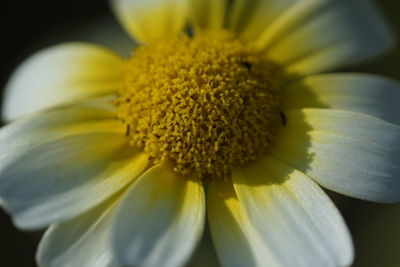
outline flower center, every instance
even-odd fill
[[[182,36],[139,47],[131,58],[127,60],[124,85],[118,93],[118,97],[115,101],[117,108],[117,117],[126,124],[128,137],[131,145],[141,147],[156,162],[170,162],[176,171],[184,175],[193,174],[203,179],[210,177],[227,177],[233,166],[252,160],[267,150],[269,144],[281,122],[280,111],[280,94],[283,84],[283,73],[281,68],[267,59],[255,48],[234,38],[228,31],[201,33],[192,38],[188,36]]]

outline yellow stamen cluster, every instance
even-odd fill
[[[127,61],[125,81],[116,101],[118,118],[126,124],[128,137],[132,145],[142,147],[155,161],[172,163],[175,171],[184,175],[193,174],[202,178],[213,177],[226,177],[234,166],[256,158],[259,154],[265,152],[280,122],[280,92],[282,88],[282,73],[279,67],[266,59],[262,54],[249,45],[238,41],[230,32],[201,33],[195,37],[183,36],[162,41],[136,49],[133,56]]]

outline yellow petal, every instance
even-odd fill
[[[221,29],[224,25],[225,17],[227,10],[228,0],[190,0],[190,16],[195,26],[200,28],[207,29]]]
[[[112,0],[112,7],[117,17],[125,29],[134,39],[144,43],[150,43],[167,36],[175,36],[183,30],[188,16],[188,0],[149,0],[145,1],[137,0]]]
[[[232,6],[228,22],[228,27],[235,32],[239,34],[240,37],[246,40],[255,41],[278,19],[285,14],[285,11],[289,9],[297,1],[295,0],[235,0]]]

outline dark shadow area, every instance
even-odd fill
[[[29,0],[7,0],[2,2],[1,6],[2,16],[0,16],[0,32],[2,41],[0,43],[0,87],[2,90],[7,79],[19,63],[37,49],[38,45],[45,39],[49,38],[49,32],[55,32],[60,34],[71,29],[79,27],[83,22],[88,22],[101,16],[111,15],[107,0],[87,0],[83,1],[75,0],[66,1],[38,0],[33,1]]]
[[[1,266],[8,267],[32,267],[36,266],[34,261],[36,248],[43,232],[23,232],[15,228],[11,221],[10,217],[4,211],[0,210],[0,232],[2,237],[2,241],[0,243],[0,249],[2,252],[1,262]]]
[[[345,219],[353,238],[355,249],[355,259],[353,267],[396,267],[400,266],[400,259],[398,255],[400,234],[400,204],[386,204],[363,201],[348,197],[326,190],[329,196],[336,204]]]

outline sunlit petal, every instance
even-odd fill
[[[400,181],[398,177],[400,173],[400,167],[397,160],[400,155],[400,126],[395,125],[376,118],[358,113],[346,111],[323,109],[303,109],[301,110],[293,110],[285,112],[287,123],[278,134],[274,144],[271,150],[274,155],[305,172],[323,186],[329,189],[348,196],[379,202],[396,202],[400,200]]]
[[[115,219],[112,239],[114,252],[119,263],[123,265],[150,266],[182,266],[189,258],[201,236],[203,230],[205,215],[205,205],[203,188],[199,183],[183,177],[161,165],[156,165],[142,175],[126,195]]]
[[[47,108],[74,101],[115,93],[118,89],[120,85],[122,77],[122,59],[112,52],[102,47],[94,45],[82,43],[65,43],[44,50],[35,54],[19,66],[10,79],[5,88],[5,93],[2,111],[2,115],[5,120],[11,120],[26,114]]]

